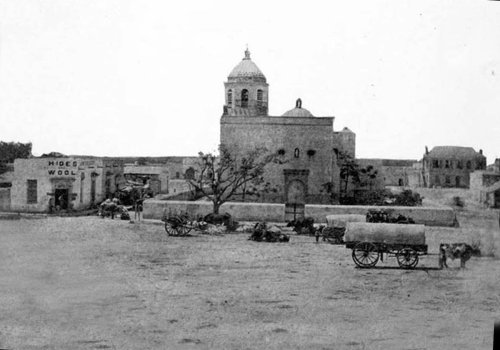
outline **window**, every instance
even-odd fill
[[[463,168],[463,164],[461,160],[458,160],[457,163],[457,169],[462,169]]]
[[[435,185],[439,186],[440,184],[440,178],[437,174],[435,177]]]
[[[195,173],[194,169],[191,167],[187,169],[185,174],[185,178],[188,179],[194,179]]]
[[[461,180],[460,176],[456,176],[455,180],[456,184],[456,187],[460,187],[461,185]]]
[[[300,154],[300,152],[298,148],[297,147],[294,151],[294,156],[295,158],[299,158]]]
[[[179,179],[180,177],[180,173],[178,172],[176,172],[176,179]]]
[[[227,97],[227,105],[228,107],[232,107],[232,90],[228,90]]]
[[[450,162],[447,160],[445,160],[445,168],[450,168]]]
[[[467,169],[471,169],[472,167],[471,161],[467,161],[466,166]]]
[[[247,108],[248,106],[248,90],[244,89],[243,89],[241,93],[241,107],[243,108]]]
[[[28,204],[37,203],[37,180],[27,180],[27,202]]]
[[[451,183],[450,176],[446,175],[445,178],[445,184],[449,185]]]
[[[263,98],[263,91],[259,89],[258,91],[257,89],[257,106],[260,107],[262,106]]]
[[[433,168],[439,168],[439,161],[437,160],[433,160]]]

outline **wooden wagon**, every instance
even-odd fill
[[[344,235],[346,230],[346,226],[348,222],[366,222],[366,215],[348,214],[340,214],[338,215],[330,215],[326,216],[327,223],[327,227],[324,228],[321,233],[323,240],[328,242],[332,244],[343,244],[344,240]]]
[[[352,249],[352,258],[357,266],[366,268],[375,266],[379,260],[383,262],[384,254],[395,257],[400,267],[408,269],[415,268],[418,264],[420,256],[427,255],[428,247],[425,243],[425,225],[407,225],[380,223],[372,223],[350,222],[346,226],[346,232],[344,238],[345,247]]]
[[[164,228],[168,235],[173,236],[187,236],[193,230],[198,230],[202,231],[206,230],[208,226],[207,222],[202,219],[195,220],[191,218],[187,212],[181,212],[173,213],[169,211],[164,210],[162,220],[164,223]]]

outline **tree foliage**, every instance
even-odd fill
[[[421,206],[422,204],[422,198],[419,193],[415,192],[413,192],[410,190],[405,190],[402,192],[394,196],[395,198],[394,205],[401,206]]]
[[[384,192],[379,190],[373,189],[379,172],[371,165],[362,168],[351,155],[345,152],[339,151],[337,160],[339,168],[339,179],[338,192],[333,182],[327,182],[322,185],[323,191],[329,194],[331,203],[335,203],[338,201],[342,204],[354,204],[368,202],[368,203],[383,201]],[[351,183],[351,189],[348,188]],[[358,190],[363,189],[363,191]]]
[[[243,155],[233,155],[225,145],[219,145],[219,156],[212,153],[199,153],[199,159],[198,170],[193,179],[187,179],[188,183],[194,188],[196,192],[212,201],[213,205],[213,213],[218,214],[221,205],[237,195],[254,194],[259,188],[263,190],[269,188],[269,184],[264,182],[263,174],[265,166],[271,162],[275,162],[277,158],[274,154],[269,154],[265,148],[258,148]]]
[[[27,158],[31,157],[32,143],[8,142],[0,141],[0,163],[12,163],[15,159],[20,158]]]
[[[367,167],[359,169],[358,179],[359,181],[359,185],[362,187],[369,187],[370,191],[372,189],[378,174],[378,172],[372,165],[368,165]]]
[[[359,174],[359,165],[351,155],[345,152],[340,151],[338,155],[338,163],[340,170],[340,191],[341,197],[347,196],[349,182],[359,183],[360,179]]]
[[[31,157],[32,145],[31,143],[7,142],[0,141],[0,174],[7,172],[10,168],[5,164],[9,163],[13,163],[15,159],[20,158],[27,158]]]

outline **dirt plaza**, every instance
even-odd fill
[[[228,234],[217,236],[195,234],[185,238],[167,236],[162,226],[93,217],[67,218],[52,217],[34,220],[0,220],[1,263],[0,268],[0,348],[13,349],[412,349],[492,349],[493,320],[500,318],[500,262],[491,257],[471,258],[465,270],[459,269],[459,261],[451,262],[449,270],[437,270],[437,255],[423,257],[418,270],[399,270],[393,257],[371,269],[355,268],[350,251],[343,246],[315,242],[313,237],[292,235],[290,243],[261,243],[248,241],[248,234]],[[454,229],[428,228],[427,238],[431,253],[436,251],[437,242]]]

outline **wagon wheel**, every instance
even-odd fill
[[[177,231],[176,228],[173,227],[171,223],[167,222],[165,222],[165,231],[166,231],[168,235],[172,236],[177,235]]]
[[[174,229],[176,230],[178,235],[181,236],[185,236],[191,231],[191,227],[189,227],[185,225],[182,224],[178,226]]]
[[[355,245],[352,252],[352,256],[353,260],[357,266],[362,267],[371,267],[375,266],[379,259],[379,253],[375,245],[371,243],[367,242],[362,242]]]
[[[419,261],[419,257],[418,254],[414,249],[407,247],[408,248],[404,248],[397,252],[396,257],[397,260],[400,267],[408,269],[416,267]]]

